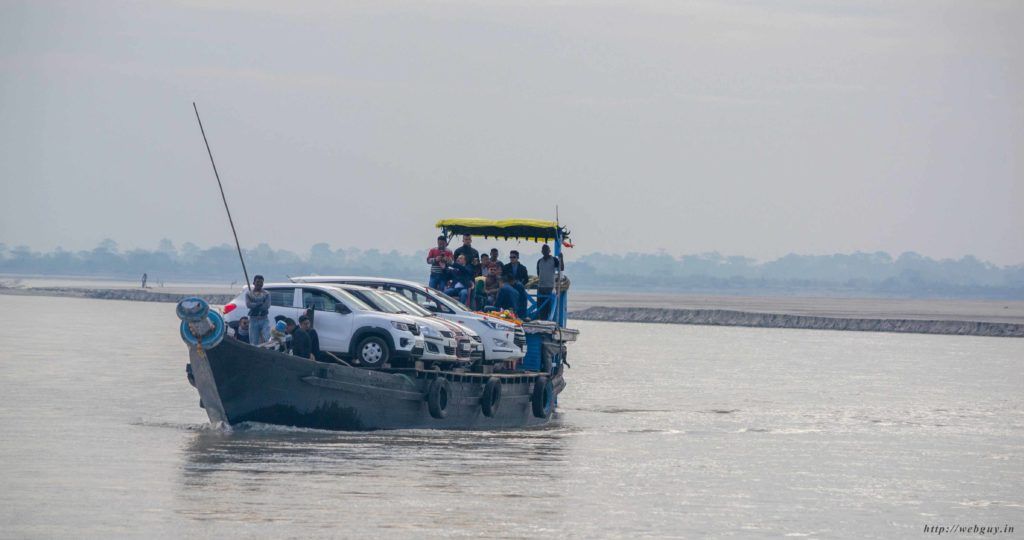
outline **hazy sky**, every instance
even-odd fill
[[[12,2],[0,0],[0,243],[83,250],[110,236],[124,247],[155,247],[161,237],[208,246],[232,239],[190,103],[198,102],[244,246],[261,242],[302,252],[314,243],[407,251],[431,246],[440,217],[553,217],[555,203],[574,232],[578,253],[665,250],[672,254],[712,251],[770,259],[789,252],[912,251],[935,257],[977,256],[1001,264],[1024,264],[1024,1],[542,2],[313,2]]]

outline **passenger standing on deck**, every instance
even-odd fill
[[[263,289],[264,279],[263,275],[255,275],[253,279],[253,287],[245,295],[246,306],[248,310],[249,324],[249,344],[258,345],[270,339],[270,323],[268,317],[271,304],[270,294]]]
[[[443,280],[445,279],[445,274],[440,264],[442,260],[446,263],[451,263],[453,260],[453,255],[451,251],[447,250],[447,242],[446,237],[442,235],[437,237],[437,247],[431,249],[428,253],[427,262],[431,265],[430,276],[428,286],[435,289],[443,290],[444,286]]]
[[[485,253],[480,255],[480,263],[477,267],[474,275],[477,277],[481,276],[486,277],[489,269],[490,263],[489,255]]]
[[[470,266],[475,272],[479,263],[479,253],[476,249],[472,247],[472,236],[469,234],[463,234],[462,239],[463,245],[458,248],[454,251],[454,257],[457,262],[459,255],[465,256],[465,262],[461,264]]]
[[[556,271],[564,271],[564,260],[561,256],[558,258],[551,256],[551,248],[546,244],[542,246],[542,257],[538,260],[537,265],[538,284],[537,291],[537,300],[540,307],[538,314],[538,319],[547,321],[553,301],[550,297],[554,287]]]

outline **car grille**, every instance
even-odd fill
[[[525,333],[521,327],[516,327],[515,331],[514,340],[513,340],[515,345],[520,348],[524,347],[526,343],[525,337]]]
[[[460,340],[458,348],[456,354],[457,357],[461,358],[465,358],[471,356],[471,343],[468,339]]]
[[[418,326],[414,324],[410,324],[408,325],[410,333],[414,335],[420,335],[420,330]]]
[[[456,351],[455,347],[448,346],[444,346],[444,353],[447,355],[455,355]]]

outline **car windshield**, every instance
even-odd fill
[[[471,311],[467,306],[438,290],[428,287],[426,289],[448,308],[455,312],[462,311]]]
[[[337,287],[331,287],[332,291],[345,301],[346,304],[353,309],[364,311],[375,311],[374,309],[361,300],[344,290]]]
[[[410,314],[420,316],[432,316],[433,313],[411,301],[401,294],[390,291],[375,291],[378,295],[383,297],[394,304],[400,307],[400,309]]]
[[[396,314],[402,314],[411,312],[405,308],[405,307],[394,302],[380,291],[374,290],[364,290],[358,292],[369,298],[372,303],[379,307],[381,311]]]

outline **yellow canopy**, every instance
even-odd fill
[[[551,241],[556,240],[556,232],[560,229],[557,223],[553,221],[526,219],[493,220],[474,218],[452,218],[439,220],[435,225],[449,235],[470,234],[489,237],[524,240],[536,242]],[[559,232],[563,239],[568,238],[568,232],[563,226]]]

